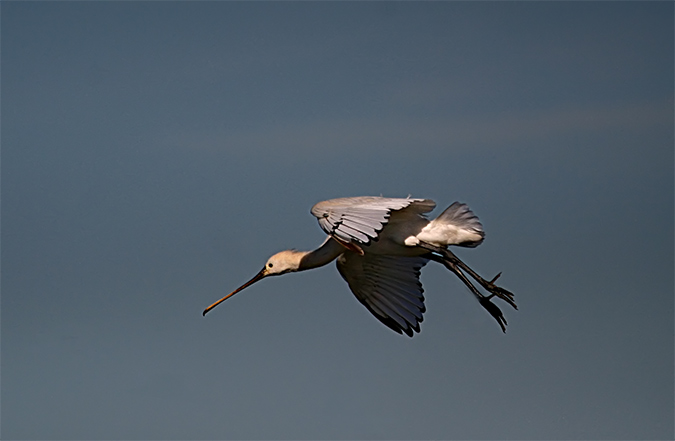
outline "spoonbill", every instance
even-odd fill
[[[318,249],[311,251],[286,250],[273,255],[253,278],[203,311],[204,315],[225,300],[266,277],[317,268],[336,260],[338,270],[358,300],[382,323],[399,334],[404,333],[411,337],[419,331],[425,309],[422,284],[419,280],[421,268],[430,260],[440,263],[457,275],[505,332],[507,323],[501,310],[490,300],[496,296],[517,309],[512,293],[494,284],[501,273],[489,281],[478,275],[447,248],[451,245],[472,248],[481,244],[485,236],[482,224],[466,204],[455,202],[436,218],[430,221],[425,215],[435,209],[436,203],[429,199],[369,197],[350,197],[329,200],[317,203],[310,210],[328,236]],[[466,273],[491,294],[484,296],[464,273]]]

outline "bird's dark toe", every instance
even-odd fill
[[[507,322],[502,312],[499,307],[490,301],[490,298],[486,297],[482,297],[484,298],[479,299],[480,304],[493,316],[498,323],[502,329],[505,334],[506,328]]]

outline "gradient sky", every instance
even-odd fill
[[[405,2],[283,3],[191,2],[2,2],[2,427],[4,439],[673,439],[673,76],[673,3],[669,2]],[[505,336],[455,276],[432,262],[422,272],[427,308],[421,334],[411,339],[384,328],[354,297],[332,264],[317,270],[264,280],[202,318],[202,309],[256,274],[270,254],[286,248],[312,249],[325,238],[308,209],[318,201],[340,196],[430,197],[439,203],[435,215],[456,200],[470,204],[488,232],[484,245],[456,253],[486,278],[502,271],[501,284],[515,293],[520,310],[503,307],[509,326]]]

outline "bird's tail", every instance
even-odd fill
[[[443,231],[446,238],[445,245],[454,245],[473,248],[481,244],[486,236],[483,227],[478,218],[469,208],[466,204],[455,202],[435,219],[431,223],[429,227]]]

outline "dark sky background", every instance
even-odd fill
[[[2,434],[8,439],[673,439],[673,199],[673,4],[669,2],[355,2],[333,3],[301,2],[2,2]],[[432,262],[423,271],[427,310],[420,334],[411,339],[386,329],[359,304],[333,266],[262,281],[202,318],[202,309],[256,274],[269,255],[286,248],[313,249],[325,238],[308,209],[322,199],[364,195],[431,197],[439,204],[436,214],[456,200],[468,203],[482,221],[488,236],[480,248],[456,250],[458,255],[488,279],[502,270],[501,284],[515,293],[520,311],[503,308],[510,326],[505,336],[455,276]]]

